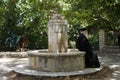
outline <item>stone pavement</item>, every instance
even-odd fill
[[[106,53],[108,54],[99,54],[99,59],[102,65],[103,63],[104,66],[108,66],[111,70],[113,70],[112,74],[109,76],[103,79],[106,80],[120,80],[120,54],[116,54],[112,53],[113,54]]]
[[[110,73],[109,72],[107,73],[102,74],[102,71],[101,74],[99,74],[98,78],[95,78],[95,79],[91,77],[90,79],[84,79],[87,80],[120,80],[120,54],[97,54],[99,55],[99,59],[102,65],[107,66],[113,71],[110,75],[106,75]],[[6,75],[11,71],[12,71],[15,66],[17,65],[24,64],[28,64],[28,58],[0,58],[0,80],[9,80],[9,79]]]
[[[17,65],[23,64],[27,64],[28,62],[28,58],[0,58],[0,80],[10,80],[8,79],[7,78],[6,74],[13,70],[13,68]]]

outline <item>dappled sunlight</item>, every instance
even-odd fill
[[[5,75],[4,77],[3,75],[2,80],[8,80],[8,79]]]
[[[2,65],[12,68],[10,67],[14,67],[18,64],[27,64],[28,62],[28,58],[1,58],[0,61],[0,66],[2,66]]]
[[[102,69],[100,68],[98,68],[94,70],[96,70],[97,71]]]
[[[114,72],[120,74],[120,71],[116,71]]]
[[[111,69],[115,68],[120,67],[120,65],[111,65],[110,67]]]
[[[11,71],[11,69],[3,65],[0,65],[0,70],[5,71]]]
[[[111,79],[109,80],[118,80],[113,78]]]
[[[115,78],[119,77],[120,73],[120,71],[116,70],[118,71],[114,71],[112,74],[114,78]]]
[[[118,75],[117,73],[112,73],[112,74],[114,77]]]
[[[9,58],[1,58],[0,61],[0,63],[6,63],[14,61],[16,61],[16,58],[11,58],[13,59]]]
[[[116,65],[115,62],[113,66],[111,63],[111,66],[110,64],[108,68],[104,68],[104,66],[102,66],[103,68],[101,71],[100,68],[89,68],[85,70],[88,72],[88,69],[93,72],[95,71],[99,71],[100,69],[100,72],[96,73],[94,75],[90,75],[92,76],[87,78],[91,78],[89,79],[94,80],[93,78],[97,78],[97,80],[100,80],[98,78],[102,79],[102,77],[106,78],[105,77],[107,78],[104,80],[120,80],[118,78],[120,74],[120,71],[118,70],[120,66],[120,65]],[[27,63],[25,62],[29,60],[26,58],[14,58],[11,60],[8,58],[4,58],[4,61],[3,59],[2,61],[3,57],[1,60],[0,58],[0,63],[2,63],[0,66],[1,69],[5,71],[6,70],[8,72],[7,70],[11,70],[10,69],[9,65],[13,65],[12,66],[13,67],[17,64],[16,63],[20,65],[16,66],[20,68],[18,69],[21,70],[23,72],[25,72],[30,75],[32,72],[32,75],[36,74],[37,76],[39,72],[35,72],[35,70],[31,70],[29,67],[22,64],[21,65],[18,63]],[[77,72],[79,72],[79,73],[83,74],[86,72],[81,70]],[[104,62],[101,62],[106,64],[106,62],[103,61],[109,61],[107,59],[105,60],[102,61]],[[113,72],[109,69],[115,70]],[[42,72],[41,74],[44,75],[42,74],[47,74]],[[99,57],[99,59],[102,59],[102,57]],[[4,64],[10,64],[8,65],[2,65]],[[79,80],[79,76],[78,78],[75,78]],[[2,80],[6,80],[4,79],[2,78]],[[63,74],[62,72],[61,76]],[[28,69],[23,69],[26,68]],[[111,60],[110,58],[109,60]],[[12,64],[16,64],[14,65]],[[98,77],[99,76],[101,77]]]
[[[16,62],[19,61],[17,62],[25,61],[23,62],[28,61],[28,58],[20,58],[22,59],[16,58],[1,58],[0,61],[0,63],[5,63],[12,62]]]
[[[101,59],[103,57],[98,56],[98,59]]]
[[[30,73],[35,73],[35,71],[31,70],[24,70],[25,72]]]
[[[100,68],[89,68],[89,70],[93,72],[96,71],[100,71],[94,74],[95,75],[89,75],[91,76],[87,78],[90,78],[92,80],[96,79],[99,80],[103,80],[101,79],[106,80],[119,80],[118,77],[119,79],[120,71],[119,59],[118,55],[113,55],[115,56],[111,55],[105,55],[103,56],[104,55],[98,57],[101,64],[103,68],[101,71]],[[4,72],[8,72],[15,68],[15,66],[19,64],[19,67],[22,72],[24,71],[25,72],[30,75],[32,72],[32,75],[36,75],[34,74],[38,75],[39,72],[34,72],[36,71],[31,69],[27,66],[27,67],[23,65],[28,65],[26,63],[28,62],[28,58],[0,58],[0,70],[1,74],[4,74]],[[85,71],[80,70],[79,72],[78,70],[78,73],[83,74],[85,73]],[[15,77],[15,75],[10,78],[20,77],[16,75]],[[2,80],[6,80],[8,78],[6,77],[3,78],[5,79],[1,78]],[[42,72],[41,74],[44,75],[42,74],[47,74]],[[107,66],[107,68],[104,68],[104,66]],[[86,69],[86,71],[87,73],[88,71],[88,69]],[[79,80],[79,76],[78,78],[75,78]],[[23,69],[23,68],[27,68],[28,69]],[[62,72],[61,76],[63,74]]]
[[[17,67],[21,68],[25,67],[23,65],[18,65]]]
[[[78,71],[79,73],[83,73],[83,71]]]

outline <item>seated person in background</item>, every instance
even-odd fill
[[[92,48],[92,47],[89,42],[87,38],[88,30],[86,28],[82,28],[81,30],[80,28],[80,34],[76,42],[76,48],[80,51],[85,51],[86,52],[85,57],[85,66],[88,68],[100,67],[100,64],[98,59],[97,54],[93,53]]]
[[[120,48],[120,33],[118,36],[118,45]]]

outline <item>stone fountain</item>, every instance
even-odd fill
[[[48,26],[48,49],[36,50],[26,52],[28,53],[29,63],[28,65],[18,65],[15,69],[14,68],[15,72],[28,75],[41,76],[60,76],[77,75],[84,74],[88,73],[95,72],[101,69],[102,68],[97,68],[91,69],[89,72],[89,69],[85,69],[85,63],[84,58],[85,52],[81,52],[76,49],[70,49],[66,48],[68,47],[67,43],[68,43],[67,39],[68,23],[60,14],[54,14],[50,20],[49,19]]]

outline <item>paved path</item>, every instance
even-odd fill
[[[99,54],[99,59],[101,63],[102,64],[106,66],[110,66],[108,67],[113,70],[112,74],[108,75],[106,73],[104,74],[108,76],[104,76],[103,78],[99,79],[100,78],[96,79],[86,79],[89,80],[120,80],[120,54]],[[28,59],[26,58],[0,58],[0,80],[9,80],[6,75],[7,74],[17,65],[22,64],[28,64]],[[101,75],[98,76],[101,77]]]
[[[100,54],[99,57],[100,62],[104,65],[109,67],[109,68],[113,70],[112,74],[105,78],[103,79],[106,80],[120,80],[120,54]],[[106,75],[106,74],[105,73],[105,75]]]
[[[0,80],[10,80],[8,79],[7,79],[6,74],[13,70],[13,69],[16,65],[23,64],[28,64],[28,59],[26,58],[0,58]]]

